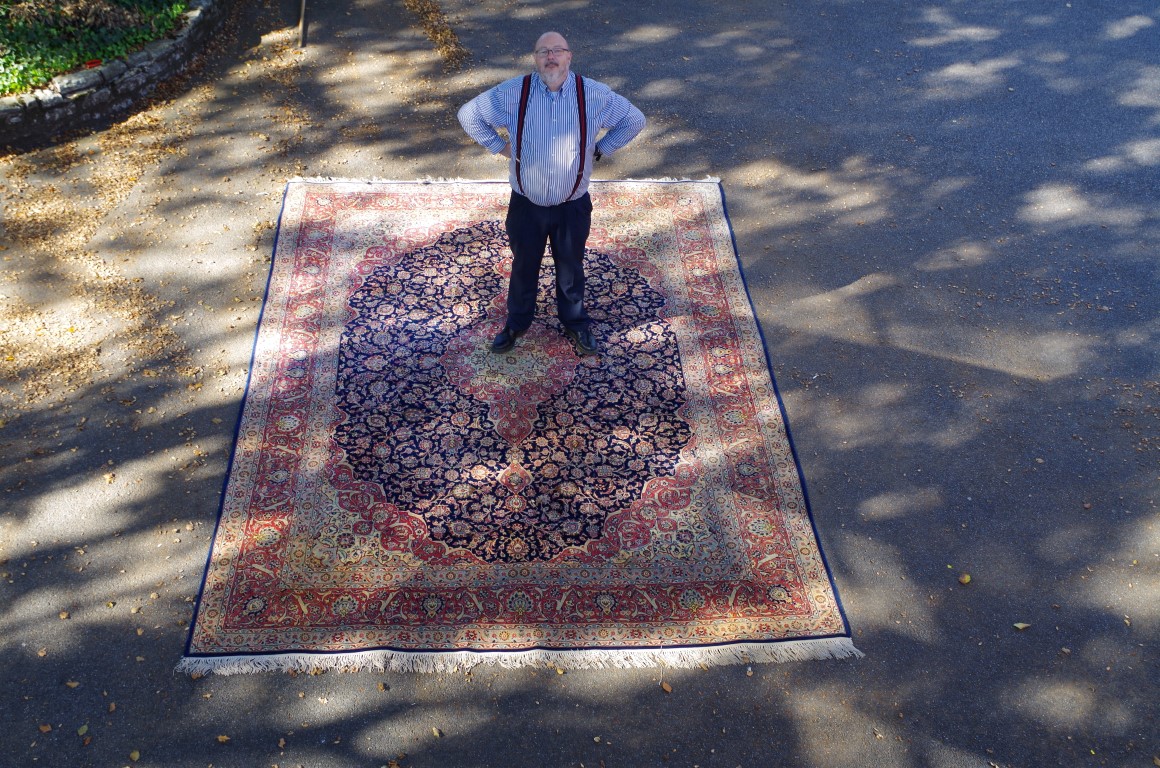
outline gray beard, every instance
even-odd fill
[[[543,73],[540,73],[541,80],[551,89],[552,88],[563,84],[569,74],[569,70],[565,69],[563,70],[557,70],[556,74],[549,73],[546,77]]]

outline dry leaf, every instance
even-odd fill
[[[665,693],[671,693],[673,689],[671,685],[667,682],[661,681],[661,687]]]
[[[1160,766],[1160,757],[1154,756],[1153,758],[1153,762],[1155,766]]]
[[[88,724],[83,724],[77,731],[78,736],[83,736],[88,733],[89,728]]]
[[[1026,623],[1019,622],[1014,624],[1014,628],[1020,631],[1026,630],[1032,626],[1030,624]]]
[[[116,703],[111,702],[108,706],[108,712],[111,713],[115,712],[117,707]]]
[[[38,726],[38,730],[42,733],[47,734],[53,730],[51,724],[43,724]]]
[[[284,749],[286,744],[286,742],[285,738],[280,738],[278,742],[278,745],[280,749]]]
[[[63,611],[59,613],[59,618],[62,620],[66,620],[70,618],[70,614],[66,611]]]
[[[217,738],[218,743],[224,744],[230,742],[230,737],[227,735],[218,735]]]
[[[37,652],[38,657],[44,658],[47,654],[47,648],[40,648]]]
[[[132,750],[129,755],[130,760],[134,762],[138,761],[140,758],[140,752],[137,750]]]
[[[969,584],[972,579],[971,575],[967,573],[962,573],[958,578],[959,583],[965,585]]]
[[[435,727],[431,728],[433,734],[436,738],[440,738],[444,735],[441,730]]]
[[[66,681],[65,686],[71,689],[75,689],[80,685],[79,682],[73,681]]]

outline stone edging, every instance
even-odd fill
[[[224,0],[191,0],[182,25],[174,37],[155,41],[125,58],[105,62],[100,66],[54,77],[49,86],[29,93],[0,97],[0,146],[50,137],[61,132],[94,123],[124,111],[153,92],[157,85],[181,72],[221,21],[226,9]]]

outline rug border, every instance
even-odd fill
[[[213,550],[224,516],[227,491],[237,455],[240,433],[247,403],[251,394],[251,386],[259,339],[259,334],[267,308],[281,233],[283,215],[287,204],[291,181],[284,184],[282,200],[279,209],[263,296],[255,326],[246,379],[233,431],[233,439],[229,459],[226,466],[219,497],[218,508],[213,532],[209,540],[202,576],[194,603],[182,660],[178,666],[179,671],[187,658],[197,657],[191,651],[197,619],[200,613],[212,562]]]
[[[780,413],[790,451],[793,457],[805,508],[818,548],[821,559],[834,594],[835,602],[845,630],[843,636],[852,638],[852,630],[845,611],[839,590],[826,554],[812,508],[805,475],[795,443],[787,412],[774,371],[763,328],[758,318],[757,309],[752,297],[729,214],[724,186],[719,180],[717,184],[721,198],[722,209],[730,236],[739,274],[761,343],[766,365]]]
[[[671,667],[680,668],[715,665],[855,658],[866,655],[854,646],[851,627],[813,513],[805,477],[774,371],[766,340],[749,287],[730,216],[723,182],[718,177],[591,180],[594,185],[625,183],[678,184],[715,184],[739,275],[752,316],[798,478],[804,507],[845,632],[818,637],[692,645],[670,648],[655,647],[557,648],[530,647],[515,650],[493,651],[432,650],[416,651],[384,647],[359,651],[292,651],[216,654],[193,653],[191,648],[213,557],[213,547],[223,521],[227,490],[237,454],[239,437],[251,384],[262,322],[266,313],[282,229],[283,220],[292,184],[398,184],[403,185],[508,184],[506,179],[439,179],[408,180],[293,177],[284,184],[263,297],[255,328],[246,380],[234,428],[233,443],[222,484],[215,523],[189,625],[183,654],[175,672],[199,675],[211,673],[226,675],[272,671],[306,671],[321,668],[349,671],[448,672],[485,663],[510,668],[525,666],[562,666],[570,669]]]

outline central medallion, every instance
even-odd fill
[[[692,433],[685,417],[685,387],[675,335],[661,313],[665,301],[636,270],[599,251],[586,253],[588,308],[605,348],[601,357],[578,359],[555,319],[553,271],[547,263],[541,275],[537,320],[508,354],[491,353],[488,342],[502,326],[501,310],[507,280],[502,265],[509,256],[502,222],[482,222],[440,235],[435,242],[368,270],[349,299],[350,314],[340,336],[335,393],[340,417],[333,426],[333,437],[357,478],[378,484],[388,502],[422,518],[432,539],[490,562],[545,561],[603,536],[607,518],[637,501],[649,479],[672,476]]]
[[[451,340],[440,362],[451,384],[489,407],[489,417],[499,435],[512,446],[517,446],[531,434],[541,404],[564,390],[574,379],[579,361],[570,344],[559,334],[535,324],[520,338],[518,346],[503,354],[491,353],[487,343],[501,326],[488,324],[473,327]]]

